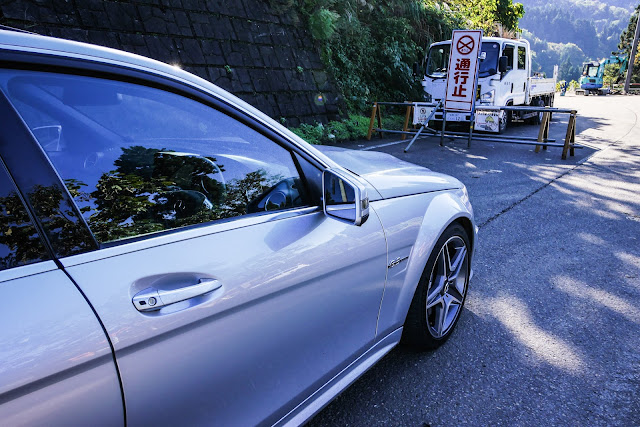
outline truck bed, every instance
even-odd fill
[[[543,78],[531,77],[529,80],[530,91],[529,92],[531,97],[537,96],[554,93],[555,92],[556,80],[553,78]]]

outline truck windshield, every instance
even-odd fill
[[[479,72],[478,77],[487,77],[493,75],[497,73],[498,61],[500,50],[499,44],[495,42],[483,42],[482,45],[481,52],[485,52],[486,56],[484,60],[480,62],[479,68]]]
[[[429,51],[426,73],[427,76],[434,78],[442,78],[446,77],[450,51],[450,44],[439,44],[431,47]],[[497,73],[497,69],[500,47],[498,43],[492,42],[483,42],[481,51],[486,53],[485,59],[479,63],[479,77],[486,77]]]

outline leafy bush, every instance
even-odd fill
[[[309,28],[319,47],[324,64],[335,80],[345,100],[349,113],[366,114],[372,100],[423,100],[422,87],[412,76],[412,64],[424,57],[425,49],[431,42],[450,38],[452,29],[465,27],[461,15],[438,2],[419,0],[299,0],[299,9],[308,20]],[[339,126],[335,131],[341,135],[343,131]]]
[[[306,141],[311,144],[321,144],[325,139],[325,130],[322,124],[311,125],[302,123],[299,127],[294,128],[290,128],[290,130],[300,137]]]
[[[318,40],[328,40],[334,33],[336,29],[336,21],[340,18],[338,14],[325,8],[321,8],[314,12],[309,18],[309,26],[313,37]]]
[[[347,127],[346,123],[342,121],[331,121],[326,127],[327,135],[329,139],[335,139],[336,141],[340,141],[347,140],[351,139],[351,133]]]
[[[289,129],[303,139],[311,144],[320,144],[341,142],[351,140],[365,139],[368,133],[370,122],[370,117],[352,114],[346,119],[338,121],[331,121],[325,125],[321,124],[309,125],[311,124],[302,124],[298,127]],[[383,128],[393,130],[402,130],[405,118],[403,115],[388,115],[383,117]]]
[[[307,20],[310,31],[316,41],[326,68],[334,78],[343,96],[349,113],[366,114],[371,101],[423,101],[423,90],[412,74],[412,63],[422,61],[430,42],[450,39],[453,29],[472,27],[494,28],[494,22],[500,22],[505,30],[516,30],[518,20],[523,14],[523,6],[510,0],[449,0],[444,2],[433,0],[269,0],[282,10],[295,9]],[[335,132],[340,133],[344,130],[339,128]]]
[[[344,121],[347,128],[350,133],[350,139],[362,139],[367,137],[370,122],[370,118],[365,116],[357,115],[350,115],[348,119]]]

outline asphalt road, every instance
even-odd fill
[[[434,137],[418,140],[408,154],[403,152],[406,143],[374,148],[438,171],[455,176],[467,185],[480,229],[472,279],[464,312],[451,339],[441,348],[431,353],[415,353],[401,347],[394,350],[308,423],[312,426],[347,426],[400,425],[404,426],[483,425],[640,425],[640,123],[640,96],[580,97],[556,97],[556,106],[578,109],[577,142],[587,145],[567,160],[561,160],[561,147],[536,154],[531,146],[476,142],[467,150],[466,141],[446,141],[443,148]],[[566,129],[566,117],[553,116],[551,134],[562,140]],[[507,130],[510,135],[537,135],[537,127],[523,125]],[[368,149],[392,140],[355,143],[353,148]]]

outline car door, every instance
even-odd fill
[[[247,425],[277,421],[372,345],[385,281],[387,255],[383,230],[375,213],[360,227],[326,217],[319,206],[320,164],[290,143],[267,137],[265,128],[235,109],[208,106],[209,98],[197,99],[143,84],[73,75],[7,70],[0,74],[0,84],[59,173],[100,248],[61,259],[65,269],[94,306],[112,341],[122,381],[129,424],[170,424]],[[160,308],[161,303],[179,301]]]
[[[527,99],[527,93],[528,71],[527,63],[526,46],[516,46],[514,62],[514,68],[512,73],[514,76],[514,105],[520,105],[525,104]]]
[[[120,385],[111,347],[102,327],[86,300],[66,274],[54,262],[52,254],[25,204],[25,194],[32,208],[42,209],[44,203],[54,212],[64,205],[57,191],[41,168],[46,167],[30,154],[23,138],[27,132],[20,132],[15,115],[7,114],[6,100],[0,99],[3,127],[0,136],[0,326],[0,417],[3,425],[124,425],[123,405]],[[8,173],[8,164],[16,172],[13,176]],[[17,181],[21,186],[21,192],[16,186]],[[41,221],[52,220],[52,216]]]
[[[503,44],[502,51],[502,56],[507,56],[507,68],[506,72],[502,75],[501,80],[501,84],[504,87],[506,96],[506,101],[513,100],[514,94],[518,90],[515,84],[516,76],[514,72],[514,68],[515,46],[509,43],[510,44]]]

